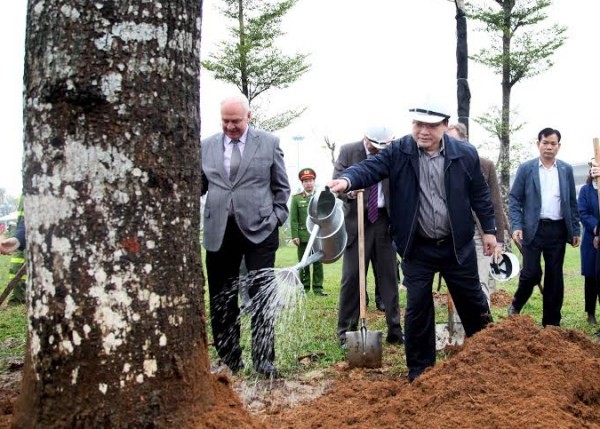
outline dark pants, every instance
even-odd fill
[[[584,294],[585,312],[591,315],[595,315],[596,307],[596,301],[599,300],[600,295],[600,291],[598,277],[592,276],[585,276],[584,281]]]
[[[389,220],[385,210],[380,210],[378,220],[373,224],[367,221],[365,227],[365,266],[369,266],[367,261],[371,260],[376,269],[379,280],[379,286],[382,302],[385,307],[385,315],[388,330],[387,334],[389,338],[395,340],[403,338],[400,320],[398,283],[396,267],[396,255],[389,232]],[[343,256],[343,263],[338,315],[337,335],[341,339],[345,338],[346,331],[357,331],[360,307],[359,290],[358,243],[358,238],[347,246]]]
[[[263,242],[256,245],[243,236],[234,219],[231,218],[228,222],[221,248],[216,252],[206,252],[206,265],[210,298],[211,324],[215,346],[220,358],[230,367],[237,367],[241,361],[240,334],[240,310],[238,305],[239,273],[240,264],[243,256],[250,275],[249,296],[253,301],[251,316],[252,338],[252,357],[255,367],[264,362],[273,362],[275,358],[274,345],[274,312],[264,303],[255,301],[268,300],[272,291],[266,290],[267,286],[273,287],[273,271],[264,276],[264,270],[258,273],[254,271],[274,267],[276,250],[279,244],[277,227]]]
[[[401,262],[404,276],[404,284],[407,288],[407,306],[405,320],[405,348],[410,380],[420,375],[426,368],[435,365],[436,356],[435,315],[432,287],[435,273],[439,272],[444,279],[467,336],[471,336],[493,321],[486,298],[481,288],[478,273],[475,243],[471,242],[465,259],[461,264],[457,262],[452,241],[450,237],[442,242],[426,240],[416,236],[414,246],[410,258],[406,258]]]
[[[561,316],[561,309],[563,304],[564,292],[563,265],[565,253],[567,236],[567,229],[563,220],[554,221],[546,220],[540,220],[537,232],[532,242],[522,246],[523,262],[523,267],[520,274],[518,287],[513,299],[512,305],[519,312],[531,296],[535,286],[540,283],[542,277],[541,256],[543,256],[545,264],[542,325],[544,326],[551,325],[560,326]]]
[[[384,307],[383,300],[380,290],[380,286],[379,285],[382,280],[378,275],[377,270],[377,265],[375,262],[373,255],[371,258],[371,265],[373,269],[373,273],[375,286],[375,301],[377,309]],[[369,302],[369,297],[367,293],[366,299],[367,305]],[[400,277],[397,269],[397,279],[401,278]]]
[[[311,265],[313,274],[312,277],[312,286],[313,292],[323,291],[323,263],[318,261],[311,264],[300,270],[300,279],[306,292],[311,289]],[[304,242],[299,245],[297,249],[298,260],[301,261],[305,251],[308,243]]]

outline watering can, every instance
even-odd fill
[[[307,230],[311,233],[306,250],[301,260],[294,268],[301,269],[315,262],[320,261],[324,263],[332,263],[338,260],[345,251],[347,240],[347,235],[344,223],[343,204],[329,188],[325,186],[325,189],[315,194],[311,199],[308,206],[308,216],[306,222]]]

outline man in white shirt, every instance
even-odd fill
[[[559,326],[564,293],[563,265],[566,243],[570,243],[574,248],[580,245],[580,226],[576,198],[576,194],[572,166],[555,158],[560,148],[561,134],[557,129],[545,128],[539,132],[537,144],[541,157],[524,162],[519,166],[509,197],[509,211],[513,240],[522,245],[523,267],[520,274],[518,289],[508,310],[509,315],[519,313],[531,295],[535,286],[540,282],[542,276],[541,257],[543,253],[545,265],[542,324]]]

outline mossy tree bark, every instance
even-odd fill
[[[187,400],[208,405],[213,401],[209,374],[199,237],[200,208],[199,97],[200,36],[202,1],[172,0],[165,2],[138,0],[46,0],[29,2],[26,41],[24,111],[25,119],[24,166],[25,206],[28,246],[29,338],[23,386],[13,420],[14,428],[145,427],[168,427]]]

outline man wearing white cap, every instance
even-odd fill
[[[389,181],[385,179],[373,183],[365,189],[364,226],[365,267],[369,260],[377,277],[377,283],[387,321],[387,342],[393,344],[403,344],[403,336],[400,319],[398,285],[395,251],[390,234],[389,189]],[[345,225],[348,237],[347,246],[343,256],[343,263],[338,318],[337,334],[342,347],[346,346],[346,331],[358,331],[359,309],[358,229],[358,217],[357,204],[354,193],[352,192],[342,197],[344,203]],[[394,137],[392,131],[387,127],[378,125],[369,127],[360,141],[343,145],[334,168],[333,179],[337,178],[347,167],[373,157],[388,145]]]
[[[412,381],[435,363],[435,317],[432,288],[435,273],[440,272],[447,284],[467,336],[473,335],[492,321],[489,305],[480,286],[473,234],[472,209],[479,218],[483,231],[484,252],[488,255],[492,253],[496,245],[494,211],[488,187],[481,172],[477,150],[470,144],[461,142],[445,134],[450,116],[445,108],[429,103],[423,103],[411,109],[412,133],[394,141],[372,159],[355,165],[344,171],[338,180],[330,181],[328,185],[334,192],[346,192],[367,187],[389,177],[392,238],[402,259],[403,283],[407,288],[407,307],[405,321],[405,345],[409,381]]]

